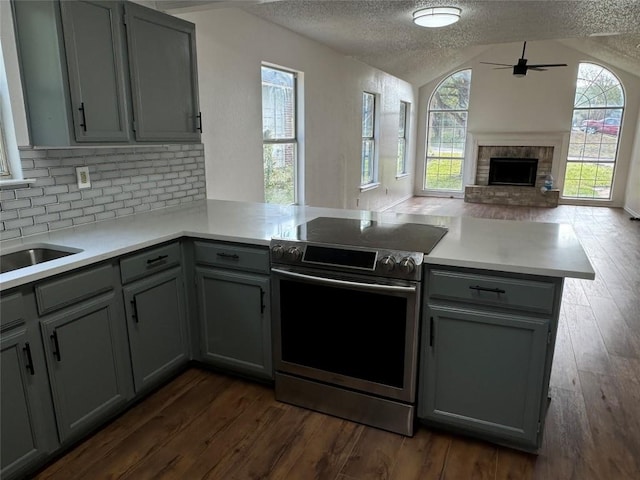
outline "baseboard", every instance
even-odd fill
[[[411,194],[406,196],[399,199],[387,206],[386,206],[380,210],[379,211],[383,212],[392,208],[414,197]]]
[[[623,207],[623,209],[633,217],[636,218],[640,218],[640,213],[634,211],[627,207]]]

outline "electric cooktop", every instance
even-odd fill
[[[394,250],[427,254],[431,251],[448,231],[447,227],[426,224],[408,223],[383,223],[372,220],[349,219],[343,218],[319,217],[298,227],[281,238],[286,240],[312,243],[317,244],[328,244]]]

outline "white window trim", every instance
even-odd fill
[[[410,112],[411,106],[410,102],[402,101],[401,99],[400,104],[405,106],[404,131],[404,136],[402,137],[399,136],[397,140],[404,139],[404,156],[403,163],[404,169],[401,173],[397,169],[397,164],[396,167],[396,173],[395,178],[397,179],[405,177],[409,175],[408,170],[408,150],[409,140],[410,116]]]
[[[263,139],[263,146],[269,144],[288,144],[290,143],[295,145],[296,157],[294,168],[294,201],[293,205],[300,205],[304,204],[304,165],[303,167],[304,152],[303,145],[304,141],[303,128],[304,108],[301,102],[303,83],[303,73],[298,71],[278,65],[266,62],[262,62],[261,67],[264,67],[292,74],[294,78],[294,93],[295,97],[294,122],[294,135],[291,139],[267,140]]]
[[[363,192],[375,189],[380,186],[379,177],[379,139],[380,135],[379,128],[379,112],[380,94],[366,90],[361,93],[374,96],[374,112],[373,119],[374,123],[373,130],[373,148],[374,150],[372,158],[372,181],[365,184],[360,183],[360,191]],[[362,181],[362,148],[361,146],[360,163],[360,181]],[[360,117],[362,122],[362,108]],[[361,137],[361,144],[362,146],[362,141],[365,137]]]

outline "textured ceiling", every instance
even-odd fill
[[[441,0],[428,1],[384,0],[228,0],[208,2],[200,2],[157,0],[158,9],[177,13],[185,9],[224,7],[238,8],[324,44],[338,51],[411,82],[419,86],[471,59],[494,44],[543,40],[557,40],[566,45],[640,77],[640,0],[549,0],[539,1],[517,0],[469,1]],[[461,19],[456,25],[436,29],[426,29],[412,24],[412,12],[419,6],[445,6],[456,6],[462,9]]]

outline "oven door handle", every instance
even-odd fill
[[[307,275],[274,268],[272,268],[271,271],[280,275],[293,278],[308,280],[327,285],[338,286],[355,287],[370,291],[387,292],[394,292],[415,293],[417,289],[416,285],[408,287],[400,286],[373,284],[366,283],[332,279]]]

